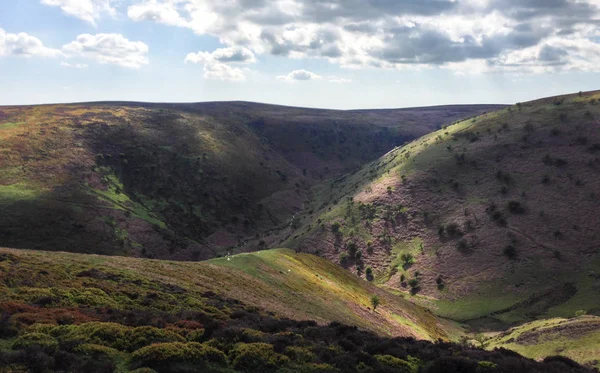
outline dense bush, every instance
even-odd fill
[[[388,355],[376,355],[375,358],[377,362],[377,372],[382,373],[416,373],[418,369],[418,365],[410,363],[404,360]]]
[[[17,350],[21,349],[38,348],[45,352],[54,352],[58,350],[58,341],[54,338],[48,335],[40,333],[35,332],[22,335],[13,343],[13,349]]]
[[[275,352],[272,345],[264,343],[252,343],[248,344],[240,343],[230,352],[230,359],[234,368],[234,369],[247,373],[263,373],[274,372],[279,368],[289,363],[290,359],[286,356]]]
[[[180,342],[172,342],[170,343],[160,343],[144,347],[134,352],[131,356],[131,363],[133,368],[148,367],[155,370],[160,373],[167,372],[176,372],[184,370],[191,365],[199,368],[206,367],[212,364],[223,365],[227,365],[227,359],[224,353],[212,347],[195,342],[184,343]]]
[[[133,351],[137,350],[145,346],[156,343],[173,342],[183,342],[186,340],[182,336],[172,331],[148,326],[144,326],[135,328],[126,332],[125,338],[128,350]]]

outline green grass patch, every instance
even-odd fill
[[[24,122],[7,122],[5,123],[0,123],[0,130],[4,130],[14,128],[24,124]]]
[[[40,197],[41,193],[40,191],[34,188],[23,182],[7,185],[0,185],[0,204],[13,203],[17,201],[27,201],[34,200]]]

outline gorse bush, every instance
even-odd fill
[[[234,348],[230,354],[230,358],[233,368],[242,372],[253,373],[265,372],[263,373],[275,372],[278,368],[290,363],[289,357],[275,352],[272,345],[264,343],[257,343],[245,344],[241,343]]]
[[[409,362],[390,355],[376,355],[375,358],[377,362],[377,372],[384,373],[417,373],[418,365]]]
[[[184,366],[209,366],[210,364],[223,365],[227,365],[227,359],[225,354],[217,349],[206,345],[195,342],[184,343],[180,342],[173,342],[169,343],[160,343],[144,347],[134,352],[131,357],[131,363],[133,368],[146,367],[151,368],[160,373],[176,372],[182,370]]]

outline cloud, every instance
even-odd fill
[[[24,33],[15,34],[6,32],[0,28],[0,56],[40,57],[56,57],[61,55],[61,51],[56,49],[45,47],[41,41],[37,38]]]
[[[200,35],[213,35],[228,47],[245,47],[256,55],[268,54],[296,59],[307,58],[320,58],[343,67],[356,68],[446,68],[455,70],[463,67],[468,74],[474,66],[480,72],[517,71],[521,62],[522,71],[547,71],[550,57],[561,57],[552,63],[553,69],[568,70],[597,65],[600,71],[600,62],[590,50],[594,49],[589,43],[596,44],[600,43],[600,2],[596,0],[424,0],[417,1],[365,0],[235,0],[221,1],[199,0],[141,0],[128,8],[128,16],[135,21],[152,21],[190,29]],[[553,56],[550,49],[541,50],[550,44],[587,44],[563,49],[565,53]],[[595,58],[587,63],[580,58]],[[526,50],[527,58],[521,55]]]
[[[93,60],[101,64],[107,64],[116,65],[129,68],[139,68],[149,63],[147,55],[149,49],[146,43],[130,41],[120,34],[98,34],[94,35],[86,34],[82,34],[77,37],[75,41],[63,46],[62,50],[68,57],[79,57]]]
[[[192,63],[209,63],[213,62],[228,63],[240,63],[247,64],[257,62],[254,53],[249,49],[242,47],[229,47],[227,48],[221,48],[211,52],[203,52],[191,53],[187,55],[185,62]]]
[[[184,27],[188,26],[187,22],[181,17],[174,3],[161,2],[152,0],[147,2],[133,5],[128,8],[127,14],[129,18],[135,21],[153,21],[159,23],[175,26],[179,26]]]
[[[318,80],[322,79],[322,77],[314,73],[304,70],[295,70],[286,75],[280,76],[277,77],[278,80],[288,81],[292,82],[293,81],[303,81]]]
[[[91,24],[96,25],[96,22],[100,17],[102,13],[106,13],[112,16],[116,16],[116,10],[111,5],[111,0],[41,0],[41,3],[50,6],[58,7],[66,14],[83,20]],[[113,4],[116,1],[112,0]]]
[[[88,65],[86,64],[71,64],[67,62],[61,62],[61,64],[60,64],[62,67],[80,69],[84,69],[88,68]]]
[[[203,77],[206,79],[212,79],[226,81],[244,81],[246,78],[244,72],[246,69],[237,68],[226,64],[215,62],[204,64],[204,72]]]
[[[244,72],[248,70],[230,66],[230,64],[248,64],[255,63],[256,59],[254,53],[249,49],[242,47],[230,47],[218,49],[212,52],[205,52],[201,51],[196,53],[191,53],[186,56],[185,63],[200,64],[204,64],[204,78],[209,79],[214,79],[234,81],[242,81],[246,79]]]

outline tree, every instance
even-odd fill
[[[485,349],[489,343],[488,339],[484,334],[478,333],[480,334],[475,335],[474,339],[479,343],[479,347],[483,349]]]
[[[380,300],[378,296],[377,295],[373,295],[371,298],[371,304],[373,308],[373,310],[376,310],[377,306],[380,304]]]

